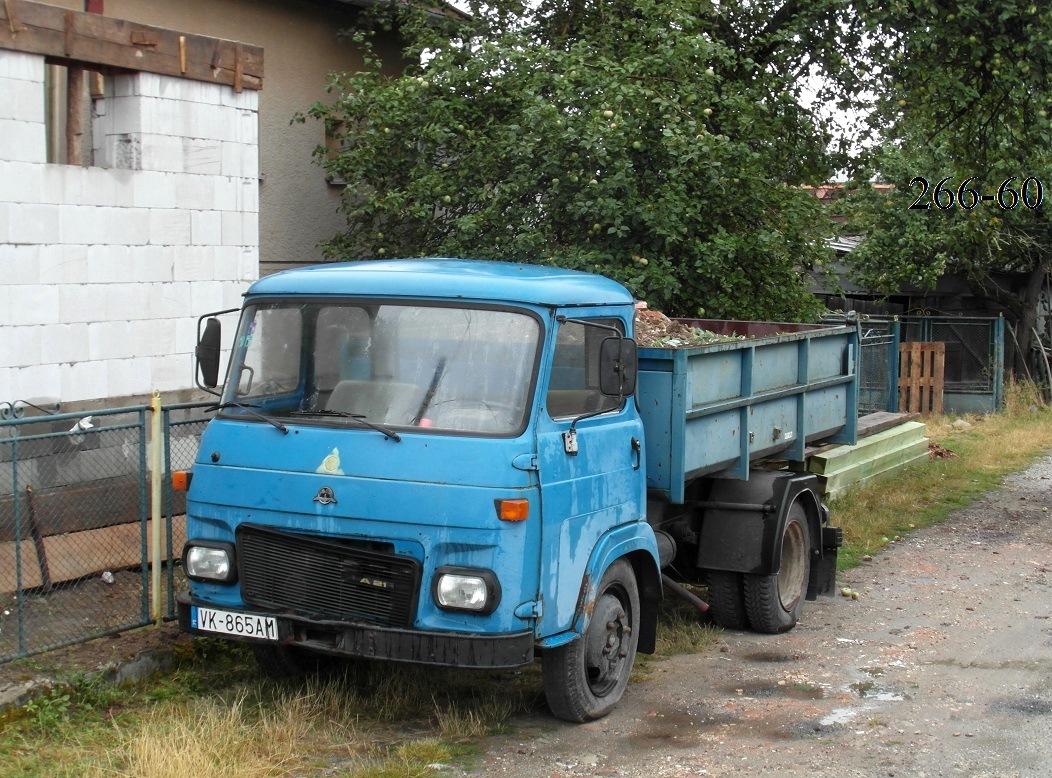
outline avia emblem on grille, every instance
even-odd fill
[[[393,583],[378,579],[372,579],[364,577],[357,582],[360,584],[385,589],[391,589],[395,588]]]
[[[320,488],[317,494],[312,500],[325,505],[333,504],[337,503],[333,490],[329,487],[325,486]]]

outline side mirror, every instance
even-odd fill
[[[199,378],[198,383],[203,388],[214,389],[218,384],[218,378],[221,349],[221,322],[215,317],[206,320],[203,332],[200,332],[200,321],[199,325],[199,340],[196,351],[196,355]]]
[[[619,337],[610,337],[603,340],[600,346],[599,367],[599,377],[600,391],[607,396],[625,397],[633,395],[636,389],[638,362],[637,357],[637,345],[633,339]]]

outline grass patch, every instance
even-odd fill
[[[843,528],[845,543],[839,555],[839,568],[845,569],[856,565],[864,555],[875,553],[911,530],[943,521],[952,511],[969,505],[986,492],[1000,487],[1006,475],[1024,469],[1052,448],[1052,410],[1043,402],[1038,388],[1029,384],[1011,384],[1006,387],[1006,408],[999,414],[933,417],[925,421],[930,441],[953,453],[954,457],[926,460],[896,474],[878,478],[833,501],[830,507],[833,523]],[[956,424],[961,419],[968,425]]]

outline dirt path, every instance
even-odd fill
[[[831,776],[1052,776],[1052,462],[1051,456],[940,526],[918,531],[858,568],[842,575],[839,584],[860,592],[858,601],[838,596],[809,603],[799,628],[781,637],[725,632],[718,651],[653,663],[650,679],[632,685],[614,714],[592,725],[572,726],[541,716],[516,721],[517,735],[490,741],[487,755],[470,775],[523,777],[564,776],[826,775]]]

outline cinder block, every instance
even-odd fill
[[[36,245],[22,245],[0,244],[0,278],[4,283],[9,284],[17,289],[24,285],[33,285],[41,283],[40,274],[40,263],[41,247]]]
[[[13,289],[10,301],[12,323],[16,325],[49,324],[60,322],[60,289],[65,287],[59,287],[40,285],[23,285]]]
[[[39,268],[40,282],[46,284],[79,284],[87,282],[89,278],[88,248],[84,246],[74,245],[53,244],[40,247]]]
[[[4,285],[0,285],[0,326],[6,327],[12,325],[11,314],[12,314],[10,301],[11,287]],[[5,396],[0,392],[0,397]],[[6,335],[4,338],[0,338],[0,340],[6,339]]]
[[[24,399],[44,396],[51,397],[61,397],[61,377],[59,364],[35,364],[16,369],[12,379],[12,391],[8,396],[18,399]]]
[[[238,142],[253,145],[258,145],[259,141],[259,129],[258,112],[247,110],[238,110],[236,118],[236,133],[232,139]]]
[[[88,326],[85,322],[75,324],[54,324],[43,327],[41,346],[41,362],[46,363],[61,363],[76,362],[87,359],[89,355],[88,344]]]
[[[117,244],[139,247],[149,244],[151,239],[151,227],[150,210],[142,208],[115,209],[117,223],[111,222],[112,231],[107,242]]]
[[[195,351],[198,339],[197,326],[198,322],[196,317],[184,317],[179,319],[175,320],[176,342],[176,352],[188,354],[192,355]],[[199,310],[199,315],[203,315],[218,309]]]
[[[258,111],[258,100],[259,96],[256,90],[245,89],[240,93],[235,92],[232,87],[227,86],[223,88],[221,103],[224,105],[238,109]]]
[[[94,245],[86,248],[88,264],[90,270],[89,281],[93,283],[119,283],[128,281],[132,263],[131,259],[133,249],[125,245]]]
[[[160,97],[165,96],[162,91],[162,85],[165,81],[170,80],[168,77],[146,72],[136,72],[132,78],[132,94],[137,95],[151,97]]]
[[[259,202],[260,186],[258,177],[256,178],[240,178],[241,192],[242,197],[240,210],[246,212],[259,213]]]
[[[152,377],[151,384],[153,388],[163,392],[168,392],[191,388],[193,380],[194,370],[193,360],[191,354],[177,352],[153,357],[151,361]]]
[[[61,397],[63,401],[70,402],[103,398],[107,396],[107,374],[106,363],[99,361],[83,361],[75,363],[60,365]]]
[[[102,310],[105,315],[96,317],[112,320],[129,320],[136,321],[155,317],[159,315],[151,306],[150,290],[162,284],[130,283],[99,285],[94,287],[102,299]]]
[[[240,214],[242,223],[242,237],[243,245],[250,246],[259,246],[259,222],[258,213],[252,212],[243,212]]]
[[[106,296],[110,286],[105,284],[66,284],[58,287],[59,301],[60,321],[64,323],[76,323],[97,321],[106,318],[116,318],[105,315]]]
[[[135,207],[144,208],[175,208],[175,177],[170,173],[144,170],[134,176],[133,181],[134,196],[133,203]]]
[[[174,280],[174,268],[176,252],[182,250],[172,246],[149,245],[135,247],[132,252],[130,267],[131,275],[131,280],[139,282],[170,282]]]
[[[148,394],[152,388],[150,384],[152,372],[150,357],[140,357],[127,359],[111,360],[106,363],[108,376],[107,387],[107,396],[115,397],[133,394]]]
[[[248,178],[259,179],[259,152],[258,145],[254,144],[241,144],[242,162],[242,176]]]
[[[214,250],[214,279],[222,281],[238,281],[241,277],[241,249],[236,246],[216,246]]]
[[[205,313],[224,309],[224,294],[222,282],[216,281],[194,283],[191,290],[192,309],[200,315]]]
[[[191,243],[200,246],[219,246],[222,241],[222,212],[212,210],[198,211],[191,211]]]
[[[175,352],[176,346],[176,332],[173,319],[155,319],[142,322],[132,328],[131,356],[139,357],[163,355]]]
[[[59,206],[48,204],[12,204],[9,213],[10,222],[8,232],[10,242],[24,244],[47,244],[59,241],[60,229]]]
[[[221,175],[228,176],[239,178],[249,175],[244,169],[243,144],[235,142],[222,142],[222,162]]]
[[[13,385],[12,381],[15,369],[1,366],[6,363],[0,362],[0,397],[10,398],[14,398]]]
[[[183,138],[184,170],[188,173],[198,174],[208,176],[216,176],[222,174],[222,141],[193,137]]]
[[[138,96],[115,96],[106,98],[106,124],[104,128],[107,134],[137,135],[144,132],[142,112],[141,108],[144,101]]]
[[[174,281],[211,282],[214,278],[214,250],[212,246],[207,245],[203,246],[191,246],[179,248],[175,255],[174,276]]]
[[[0,201],[0,245],[9,243],[10,239],[10,214],[13,204],[6,202]]]
[[[47,166],[34,163],[18,162],[0,160],[0,201],[18,203],[43,203],[43,172]]]
[[[236,309],[240,308],[243,302],[243,295],[250,285],[250,281],[246,280],[232,282],[223,282],[222,286],[223,290],[223,302],[222,309]],[[227,335],[232,339],[232,328],[225,328],[228,330]]]
[[[193,174],[189,173],[174,176],[175,207],[184,210],[213,210],[215,201],[215,188],[211,174]],[[187,167],[191,167],[191,159],[187,157]]]
[[[143,133],[141,137],[142,149],[142,169],[166,172],[184,172],[183,139],[177,136]]]
[[[42,364],[42,340],[45,326],[12,326],[5,334],[4,339],[7,344],[6,364],[10,367],[19,368]]]
[[[13,119],[30,122],[39,123],[44,123],[44,90],[40,83],[29,80],[0,77],[0,93],[5,97],[0,102],[0,119]]]
[[[127,171],[112,171],[98,167],[86,167],[82,169],[83,197],[78,202],[85,205],[94,205],[106,207],[129,207],[132,203],[131,179]]]
[[[222,220],[222,232],[221,239],[222,245],[229,246],[239,246],[245,243],[243,232],[244,226],[241,213],[237,211],[224,211],[221,216]]]
[[[111,226],[106,209],[93,206],[66,204],[58,206],[48,206],[57,208],[60,216],[59,221],[58,240],[65,244],[82,244],[86,245],[104,243],[113,237],[113,226],[118,226],[119,220]]]
[[[172,282],[174,283],[154,284],[149,285],[147,305],[151,318],[178,318],[186,316],[192,316],[194,312],[190,300],[191,296],[190,292],[191,284],[187,282]]]
[[[96,164],[110,169],[143,170],[142,149],[142,137],[140,133],[115,133],[108,134],[98,142],[92,142],[96,149]]]
[[[258,246],[253,247],[245,247],[240,250],[240,280],[250,282],[259,279],[259,255]]]
[[[180,80],[181,83],[190,87],[183,92],[183,99],[188,101],[213,105],[226,105],[223,101],[224,94],[230,88],[220,84],[215,84],[203,82],[184,80]]]
[[[192,109],[191,105],[182,100],[157,98],[139,98],[138,105],[141,121],[141,130],[144,135],[175,136],[183,137],[193,135]]]
[[[13,51],[8,49],[0,49],[0,76],[13,79],[32,81],[43,85],[45,68],[44,57],[40,55]]]
[[[156,245],[165,245],[188,246],[191,241],[191,212],[174,209],[150,209],[149,215],[150,223],[150,243]]]
[[[223,175],[212,178],[215,196],[214,205],[214,210],[226,211],[241,210],[240,199],[242,195],[241,187],[243,179]]]
[[[140,324],[124,320],[125,321],[108,321],[92,322],[88,324],[88,360],[106,360],[133,356],[132,348],[134,328]]]
[[[45,163],[47,158],[45,126],[42,122],[30,122],[11,119],[0,119],[0,138],[4,139],[4,147],[3,154],[8,159],[14,161]]]

